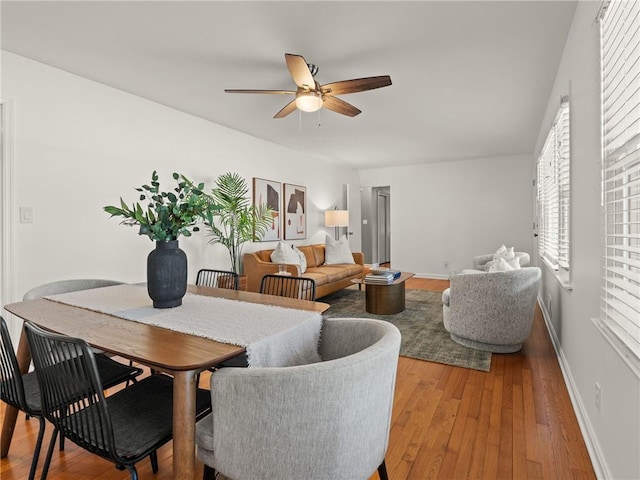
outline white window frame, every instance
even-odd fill
[[[570,110],[568,96],[562,96],[561,104],[538,158],[537,167],[538,240],[538,253],[553,271],[561,271],[563,284],[568,285],[568,276],[570,269],[570,209],[571,205],[570,184]]]
[[[604,3],[600,13],[602,112],[602,222],[603,228],[601,305],[599,322],[616,336],[616,341],[622,344],[620,351],[637,365],[640,358],[640,2],[631,2],[612,0]]]

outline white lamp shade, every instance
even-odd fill
[[[325,227],[345,227],[349,226],[349,214],[348,210],[326,210],[325,213]]]

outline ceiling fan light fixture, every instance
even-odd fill
[[[305,112],[314,112],[320,109],[323,104],[323,100],[321,92],[313,91],[308,92],[300,92],[297,96],[295,102],[297,108]]]

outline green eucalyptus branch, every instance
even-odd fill
[[[154,169],[152,175],[150,185],[146,184],[134,189],[141,193],[137,202],[128,204],[120,197],[120,207],[114,206],[105,206],[103,210],[113,217],[118,216],[123,217],[121,224],[132,226],[139,226],[139,234],[148,236],[152,241],[169,241],[176,240],[181,236],[189,237],[194,232],[199,231],[198,222],[206,221],[217,208],[204,191],[204,183],[195,184],[185,176],[177,173],[173,173],[173,179],[177,182],[177,186],[171,191],[161,191],[157,173]]]

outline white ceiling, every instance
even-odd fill
[[[1,48],[278,144],[316,154],[357,169],[498,156],[532,152],[577,2],[573,1],[515,1],[337,2],[321,1],[275,2],[162,1],[3,2],[1,14]],[[299,115],[297,111],[282,120],[271,118],[291,99],[287,96],[225,94],[224,88],[295,89],[284,62],[284,53],[299,54],[320,67],[316,79],[322,84],[340,80],[389,74],[393,86],[341,97],[364,112],[352,119],[327,110]]]

